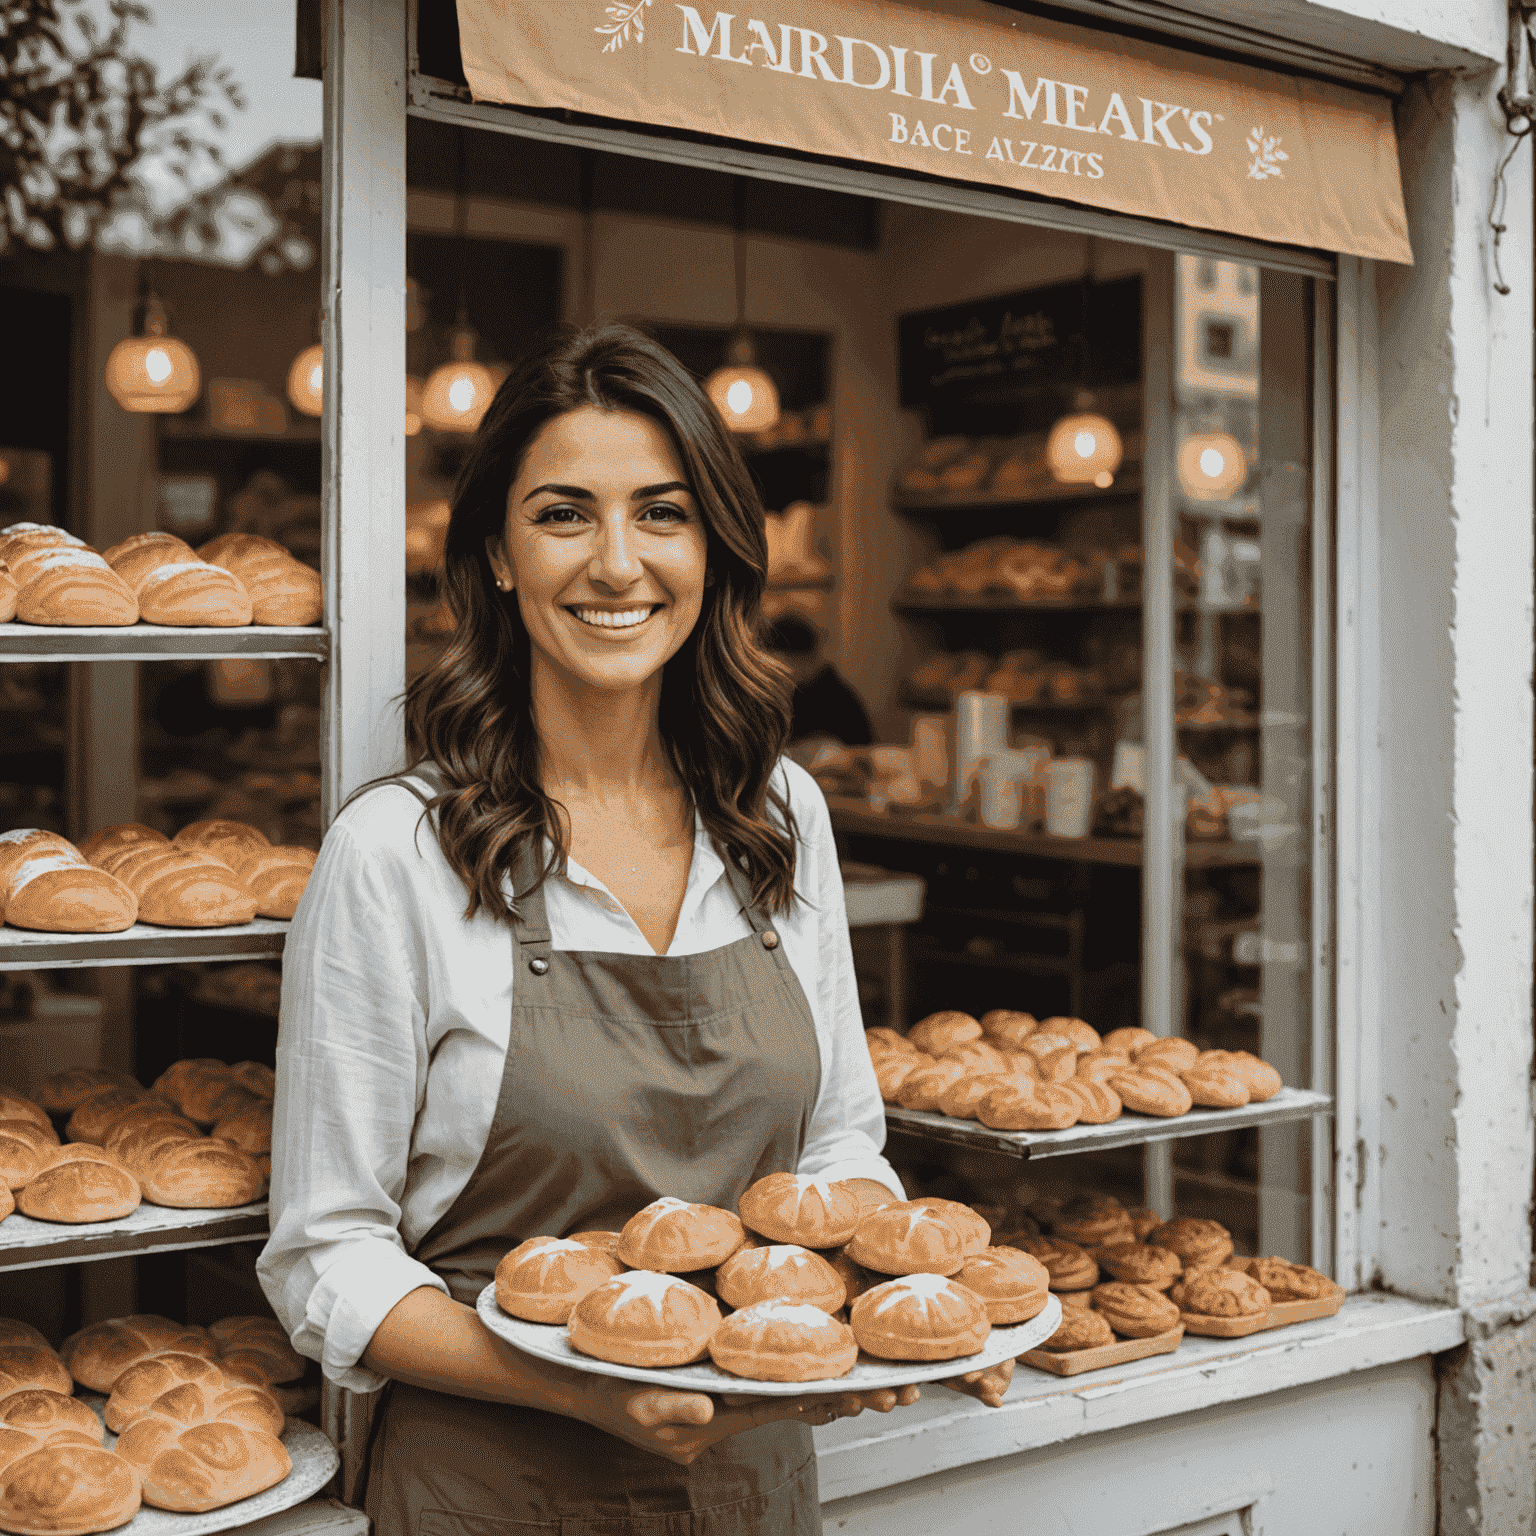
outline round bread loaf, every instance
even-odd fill
[[[1234,1108],[1243,1106],[1250,1101],[1249,1089],[1241,1079],[1218,1064],[1208,1064],[1197,1061],[1194,1067],[1179,1074],[1190,1095],[1193,1106],[1209,1108]]]
[[[740,1198],[738,1209],[744,1226],[778,1244],[796,1244],[808,1248],[831,1248],[848,1242],[860,1222],[859,1196],[845,1184],[798,1173],[774,1173],[755,1182]]]
[[[790,1382],[825,1380],[847,1375],[857,1361],[859,1346],[850,1328],[819,1307],[782,1300],[764,1300],[748,1305],[725,1318],[709,1338],[710,1359],[722,1370],[745,1379]]]
[[[1178,1303],[1181,1311],[1198,1316],[1227,1317],[1250,1317],[1267,1313],[1271,1304],[1270,1292],[1255,1279],[1246,1273],[1219,1266],[1196,1273],[1183,1284]]]
[[[110,1393],[118,1377],[131,1366],[150,1355],[174,1351],[214,1357],[214,1348],[206,1332],[151,1313],[107,1320],[92,1324],[66,1339],[59,1350],[64,1365],[79,1385],[96,1392]]]
[[[1218,1266],[1234,1252],[1234,1245],[1230,1232],[1217,1221],[1200,1218],[1176,1217],[1152,1230],[1147,1239],[1150,1244],[1172,1251],[1179,1257],[1186,1275]]]
[[[915,1052],[891,1052],[876,1064],[875,1071],[877,1083],[882,1099],[887,1102],[895,1102],[902,1083],[924,1063],[931,1059]]]
[[[275,1074],[273,1068],[261,1062],[247,1060],[232,1065],[229,1070],[236,1084],[257,1097],[272,1101],[275,1097]]]
[[[0,1088],[0,1121],[24,1120],[33,1123],[42,1132],[56,1142],[58,1138],[54,1133],[48,1113],[36,1103],[19,1095]]]
[[[228,1064],[213,1058],[192,1058],[174,1062],[154,1083],[152,1091],[172,1104],[189,1119],[205,1126],[211,1126],[223,1115],[246,1106],[251,1096],[239,1083]]]
[[[1249,1102],[1263,1102],[1279,1093],[1284,1085],[1280,1075],[1273,1066],[1248,1052],[1203,1052],[1196,1060],[1195,1066],[1217,1066],[1240,1079],[1249,1090]]]
[[[1091,1294],[1091,1306],[1105,1318],[1115,1332],[1127,1337],[1154,1337],[1179,1325],[1179,1308],[1158,1289],[1117,1280],[1098,1285]]]
[[[43,1334],[33,1326],[17,1319],[0,1317],[0,1347],[17,1344],[25,1344],[51,1350],[51,1346]]]
[[[9,926],[43,932],[84,933],[120,932],[132,926],[137,917],[137,902],[132,892],[113,876],[91,866],[73,847],[66,850],[42,849],[13,863],[0,883],[0,907]]]
[[[292,919],[316,860],[315,851],[301,846],[278,846],[255,850],[244,856],[234,866],[237,877],[249,887],[256,896],[258,916],[276,919]]]
[[[1039,1023],[1031,1013],[1006,1009],[994,1009],[983,1015],[979,1022],[985,1037],[1004,1049],[1017,1051],[1025,1038],[1039,1028]]]
[[[935,1056],[964,1041],[979,1039],[983,1031],[980,1023],[972,1015],[953,1010],[944,1010],[929,1015],[913,1025],[907,1037],[911,1046]]]
[[[271,1101],[253,1097],[248,1103],[219,1119],[212,1128],[211,1135],[236,1147],[254,1157],[270,1153],[272,1136],[273,1108]]]
[[[234,1379],[268,1386],[294,1381],[306,1371],[306,1359],[294,1349],[282,1325],[273,1317],[257,1315],[235,1315],[209,1324],[208,1333],[215,1346],[221,1368]]]
[[[1109,1077],[1108,1085],[1120,1098],[1124,1107],[1136,1113],[1165,1118],[1177,1117],[1188,1112],[1194,1103],[1186,1086],[1175,1076],[1140,1070],[1139,1066],[1128,1072],[1120,1072]]]
[[[963,1254],[968,1257],[985,1251],[990,1244],[992,1235],[989,1223],[973,1208],[960,1202],[936,1197],[918,1196],[907,1203],[922,1207],[938,1215],[950,1224],[961,1237]]]
[[[1066,1239],[1044,1236],[1017,1240],[1017,1245],[1040,1261],[1049,1274],[1051,1290],[1061,1292],[1088,1290],[1099,1281],[1098,1263],[1080,1246]]]
[[[1044,1082],[1032,1084],[1026,1080],[1016,1080],[1011,1085],[995,1089],[984,1098],[978,1107],[978,1119],[989,1128],[1009,1130],[1060,1130],[1076,1124],[1081,1111],[1081,1104],[1077,1097],[1061,1084]]]
[[[1023,1251],[1006,1247],[990,1247],[982,1252],[968,1257],[953,1279],[980,1298],[989,1321],[996,1326],[1017,1324],[1036,1316],[1046,1307],[1050,1293],[1048,1272],[1038,1259]]]
[[[268,1432],[220,1417],[186,1425],[154,1413],[135,1422],[118,1441],[117,1454],[139,1474],[145,1503],[156,1508],[193,1514],[219,1508],[260,1493],[282,1481],[292,1469],[292,1462],[280,1439]],[[177,1391],[196,1391],[190,1386]]]
[[[620,1234],[616,1232],[599,1230],[575,1233],[570,1235],[570,1240],[581,1243],[585,1246],[596,1248],[610,1254],[616,1254]]]
[[[142,1184],[144,1199],[156,1205],[187,1209],[237,1207],[259,1200],[267,1182],[253,1157],[213,1137],[195,1141],[179,1140],[159,1148],[140,1159],[145,1174]]]
[[[81,1143],[55,1149],[45,1168],[17,1195],[17,1205],[22,1214],[37,1220],[78,1224],[122,1219],[138,1207],[141,1200],[140,1186],[128,1168],[114,1155],[97,1146]]]
[[[173,846],[143,845],[131,847],[107,861],[111,871],[138,897],[140,921],[156,925],[178,927],[210,927],[238,925],[254,920],[257,899],[223,862],[206,849]]]
[[[47,1346],[28,1342],[0,1345],[0,1399],[23,1390],[40,1389],[66,1394],[71,1391],[70,1374],[60,1356]]]
[[[733,1213],[714,1206],[691,1203],[666,1195],[649,1204],[627,1222],[621,1232],[615,1256],[631,1269],[673,1273],[684,1273],[716,1267],[741,1246],[744,1234],[741,1221]]]
[[[510,1315],[539,1323],[566,1324],[574,1307],[589,1291],[623,1273],[625,1267],[610,1253],[569,1238],[538,1237],[526,1240],[504,1256],[494,1271],[497,1304]]]
[[[1112,1343],[1114,1338],[1110,1324],[1102,1313],[1093,1310],[1087,1305],[1063,1305],[1062,1319],[1057,1331],[1039,1347],[1052,1353],[1071,1353]]]
[[[1008,1086],[1013,1080],[1012,1074],[1004,1071],[960,1076],[939,1095],[936,1107],[939,1112],[953,1118],[976,1119],[981,1101],[994,1089]]]
[[[133,1415],[134,1425],[148,1419],[159,1420],[183,1427],[219,1421],[280,1436],[284,1426],[284,1416],[273,1395],[265,1388],[232,1381],[217,1372],[211,1378],[183,1381],[171,1386],[144,1405]]]
[[[1102,1038],[1102,1048],[1126,1054],[1134,1057],[1140,1049],[1156,1041],[1159,1037],[1147,1030],[1139,1027],[1118,1028]]]
[[[881,1275],[904,1275],[927,1273],[941,1276],[953,1274],[960,1268],[965,1256],[965,1242],[950,1222],[923,1206],[907,1202],[894,1202],[866,1211],[845,1250],[856,1263]]]
[[[734,1309],[747,1308],[764,1301],[783,1301],[819,1308],[830,1315],[847,1301],[845,1282],[831,1263],[800,1245],[774,1245],[766,1247],[740,1250],[717,1269],[715,1281],[716,1295]]]
[[[32,1120],[0,1120],[0,1185],[9,1190],[19,1190],[32,1181],[47,1163],[57,1147],[57,1142],[50,1129],[46,1132]]]
[[[169,838],[152,828],[139,823],[123,823],[104,829],[84,839],[79,846],[80,853],[95,867],[104,868],[107,861],[112,855],[129,848],[143,846],[169,846]]]
[[[1123,1108],[1122,1101],[1107,1083],[1075,1075],[1059,1085],[1078,1100],[1079,1107],[1078,1124],[1108,1124],[1119,1118]]]
[[[1183,1262],[1172,1250],[1131,1239],[1099,1247],[1096,1255],[1098,1264],[1117,1281],[1134,1284],[1161,1292],[1166,1290],[1179,1279],[1183,1271]]]
[[[1079,1053],[1099,1049],[1103,1043],[1098,1032],[1081,1019],[1063,1016],[1052,1016],[1041,1021],[1040,1030],[1053,1032],[1065,1036]]]
[[[586,1294],[571,1312],[567,1330],[571,1345],[584,1354],[615,1363],[648,1368],[688,1364],[704,1357],[710,1337],[722,1319],[717,1302],[703,1291],[671,1274],[632,1270],[603,1283]]]
[[[934,1273],[916,1273],[888,1281],[862,1294],[850,1308],[850,1326],[860,1347],[877,1358],[896,1360],[945,1360],[975,1354],[985,1342],[991,1329],[983,1301],[963,1286]]]
[[[173,847],[185,850],[205,850],[233,870],[251,854],[271,850],[270,840],[256,828],[245,823],[229,819],[210,819],[192,823],[180,830],[172,840]]]
[[[226,1378],[219,1364],[205,1356],[175,1351],[167,1351],[140,1360],[122,1372],[114,1383],[105,1408],[106,1427],[117,1434],[148,1412],[158,1399],[173,1388],[191,1382],[223,1390]]]
[[[236,577],[222,568],[203,561],[189,552],[185,558],[158,564],[141,579],[137,594],[141,618],[146,622],[170,626],[241,627],[251,623],[252,607],[251,597]]]
[[[39,1104],[51,1114],[71,1115],[85,1100],[110,1089],[138,1088],[143,1092],[142,1086],[127,1073],[100,1067],[66,1069],[52,1074],[42,1084],[39,1093]]]
[[[150,1102],[150,1096],[137,1082],[128,1085],[106,1088],[84,1099],[72,1113],[67,1123],[65,1132],[67,1140],[101,1145],[118,1118],[125,1112]],[[161,1110],[169,1107],[161,1104]]]
[[[99,1445],[105,1436],[101,1421],[87,1403],[64,1392],[43,1388],[29,1388],[0,1397],[0,1427],[40,1435],[51,1434],[54,1430],[67,1429],[81,1433]]]
[[[103,551],[103,559],[137,595],[145,579],[152,572],[165,564],[197,559],[191,546],[174,534],[160,531],[152,531],[133,535]]]
[[[923,1063],[903,1078],[896,1092],[896,1102],[903,1108],[914,1111],[935,1112],[946,1090],[957,1081],[968,1074],[965,1066],[960,1062],[952,1060],[935,1060]]]
[[[0,1473],[0,1529],[18,1536],[84,1536],[116,1528],[132,1520],[141,1506],[140,1480],[133,1468],[118,1456],[85,1439],[79,1431],[58,1430],[45,1443],[31,1436],[33,1449],[10,1461]]]

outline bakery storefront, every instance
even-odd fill
[[[654,335],[698,375],[736,433],[768,506],[771,643],[797,676],[794,755],[826,792],[843,869],[861,1005],[887,1114],[887,1153],[911,1197],[958,1202],[1045,1266],[1061,1324],[1020,1358],[1001,1408],[927,1386],[917,1404],[816,1430],[824,1524],[835,1532],[1039,1530],[1124,1536],[1437,1531],[1454,1505],[1499,1532],[1530,1518],[1531,1429],[1518,1384],[1532,1349],[1530,467],[1531,309],[1528,158],[1512,160],[1498,293],[1484,224],[1452,184],[1492,173],[1510,142],[1465,38],[1419,52],[1345,15],[1333,46],[1164,8],[788,1],[761,15],[645,0],[530,7],[507,0],[332,0],[299,9],[299,63],[325,75],[320,321],[321,617],[289,612],[217,640],[174,615],[112,635],[36,612],[0,635],[17,660],[198,662],[310,669],[321,829],[354,790],[400,761],[399,692],[448,639],[437,579],[453,475],[503,366],[551,320],[625,319]],[[149,1299],[157,1252],[210,1248],[249,1268],[266,1219],[258,1200],[176,1218],[170,1194],[124,1228],[0,1219],[0,1253],[66,1284],[72,1323],[110,1314],[79,1275],[89,1260],[134,1255]],[[260,961],[275,973],[283,916],[186,932],[163,926],[93,939],[3,930],[7,969]],[[271,1502],[272,1517],[354,1532],[373,1399],[327,1382],[291,1460],[313,1498]],[[164,1090],[204,1130],[227,1074],[192,1065]],[[105,690],[78,683],[76,736],[100,750],[115,718]],[[245,848],[218,850],[246,882],[297,880]],[[239,585],[251,550],[198,551]],[[133,850],[98,847],[74,826],[83,854],[133,871]],[[1486,1449],[1507,1419],[1517,1456]]]

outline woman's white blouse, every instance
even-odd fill
[[[483,912],[466,920],[466,888],[445,861],[417,796],[393,784],[363,794],[340,814],[327,836],[293,923],[285,950],[273,1144],[271,1235],[257,1266],[263,1288],[299,1352],[321,1361],[328,1377],[353,1390],[375,1391],[383,1380],[358,1363],[379,1323],[406,1293],[423,1286],[446,1287],[410,1254],[463,1190],[484,1149],[496,1107],[509,1035],[514,976],[509,928]],[[877,1179],[901,1197],[901,1185],[883,1156],[884,1112],[863,1039],[840,874],[826,802],[810,776],[786,759],[780,780],[799,828],[795,904],[773,922],[810,1005],[821,1062],[820,1090],[798,1169],[828,1177]],[[573,863],[544,887],[553,948],[647,955],[654,951],[606,886]],[[719,857],[700,824],[671,955],[704,953],[752,934]]]

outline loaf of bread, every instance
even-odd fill
[[[51,1350],[49,1343],[42,1333],[33,1326],[18,1319],[0,1317],[0,1348],[12,1345],[25,1344]]]
[[[134,1518],[141,1506],[140,1478],[124,1459],[91,1441],[82,1431],[58,1428],[45,1436],[8,1432],[27,1443],[11,1447],[17,1454],[0,1471],[0,1529],[16,1536],[86,1536],[120,1527]]]
[[[264,1384],[231,1377],[219,1363],[189,1353],[167,1352],[140,1361],[120,1374],[105,1407],[106,1427],[118,1434],[150,1413],[165,1410],[161,1400],[178,1388],[192,1383],[205,1395],[201,1402],[185,1393],[173,1401],[203,1412],[210,1403],[218,1405],[222,1415],[280,1436],[285,1415]]]
[[[249,1103],[216,1121],[210,1134],[214,1137],[236,1147],[254,1157],[271,1153],[273,1109],[270,1101],[253,1098]]]
[[[65,1127],[66,1140],[102,1144],[121,1114],[145,1104],[150,1097],[139,1084],[133,1082],[128,1085],[103,1089],[83,1100],[71,1115]]]
[[[139,920],[155,925],[178,927],[211,927],[239,925],[255,919],[256,898],[223,862],[207,851],[156,845],[132,845],[103,862],[138,898]]]
[[[248,534],[233,533],[220,536],[197,550],[200,558],[225,568],[238,578],[252,597],[254,623],[266,625],[309,625],[319,622],[323,608],[322,589],[319,574],[305,565],[275,541]]]
[[[254,851],[233,866],[236,874],[256,895],[258,916],[285,920],[293,917],[316,860],[316,854],[310,849],[298,846],[276,846]]]
[[[17,618],[23,622],[54,626],[97,626],[120,627],[136,623],[140,614],[132,591],[97,553],[83,548],[56,549],[35,560],[26,557],[12,568],[18,578]],[[20,580],[23,570],[27,579]]]
[[[52,1125],[48,1115],[37,1103],[0,1087],[0,1120],[28,1120],[51,1135]]]
[[[221,1368],[234,1379],[269,1386],[293,1381],[304,1375],[306,1360],[294,1349],[280,1323],[273,1317],[254,1315],[235,1315],[213,1322],[207,1330],[217,1349]]]
[[[141,1087],[130,1074],[105,1067],[69,1068],[53,1073],[44,1081],[39,1091],[39,1103],[51,1114],[70,1114],[87,1099],[112,1088]]]
[[[213,1125],[223,1118],[245,1108],[258,1096],[245,1089],[227,1064],[214,1058],[186,1058],[173,1063],[154,1083],[154,1095],[166,1100],[189,1119],[203,1126]]]
[[[113,826],[92,834],[78,845],[80,853],[95,867],[104,868],[108,858],[119,850],[142,845],[168,845],[170,840],[162,833],[138,823],[125,823]]]
[[[30,547],[84,547],[84,541],[55,525],[32,522],[18,522],[0,529],[0,560],[9,561],[10,555]]]
[[[142,578],[137,594],[141,617],[149,623],[184,626],[239,627],[251,624],[252,598],[236,576],[224,569],[189,554],[184,559],[158,565]]]
[[[45,1167],[18,1193],[16,1205],[23,1215],[39,1220],[75,1224],[116,1220],[130,1214],[141,1202],[140,1185],[119,1158],[99,1146],[75,1144],[55,1149]]]
[[[253,1157],[215,1138],[202,1138],[196,1141],[176,1141],[157,1150],[154,1155],[141,1159],[144,1198],[153,1204],[185,1209],[238,1207],[259,1199],[267,1183]]]
[[[234,871],[250,854],[271,850],[270,840],[256,828],[242,822],[226,819],[212,819],[192,823],[180,830],[173,840],[173,847],[188,851],[205,851]]]
[[[152,571],[166,564],[198,560],[197,556],[190,545],[175,535],[167,532],[155,531],[133,535],[104,551],[103,558],[137,596],[144,578]]]
[[[64,853],[78,852],[70,842],[59,834],[37,828],[18,828],[0,834],[0,882],[4,881],[15,866],[24,859],[45,851]]]
[[[87,1403],[64,1392],[45,1388],[27,1388],[0,1398],[0,1429],[17,1430],[34,1434],[49,1434],[58,1430],[72,1430],[85,1434],[93,1443],[102,1444],[104,1433],[101,1422]]]
[[[8,623],[14,621],[19,593],[19,588],[7,566],[0,561],[0,623]]]
[[[179,1115],[137,1122],[131,1129],[120,1133],[116,1126],[110,1137],[114,1150],[142,1187],[162,1152],[174,1143],[201,1140],[202,1132]]]
[[[46,848],[14,860],[0,884],[0,910],[9,926],[45,932],[80,933],[120,932],[132,926],[137,917],[137,902],[132,892],[115,877],[91,866],[72,846],[66,850]]]
[[[0,1400],[20,1391],[40,1389],[67,1394],[71,1392],[70,1373],[61,1357],[45,1344],[19,1342],[0,1344]]]
[[[0,1120],[0,1186],[13,1191],[23,1188],[39,1174],[57,1147],[57,1139],[50,1128],[40,1127],[30,1120]]]
[[[88,1326],[64,1340],[59,1352],[67,1372],[80,1386],[103,1394],[110,1393],[123,1372],[143,1359],[167,1352],[191,1353],[214,1359],[215,1350],[206,1332],[151,1313],[106,1320]]]

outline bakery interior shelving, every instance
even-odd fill
[[[0,1223],[0,1273],[59,1265],[230,1245],[265,1237],[267,1230],[267,1204],[265,1200],[236,1208],[188,1210],[142,1205],[128,1216],[114,1221],[67,1225],[35,1220],[14,1212]]]

